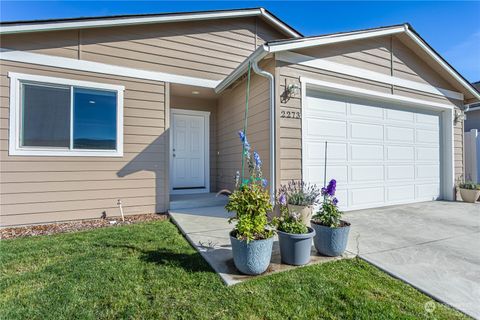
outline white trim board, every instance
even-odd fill
[[[404,33],[407,29],[407,25],[402,25],[400,26],[396,26],[371,30],[365,30],[320,36],[281,41],[274,41],[267,44],[270,48],[269,52],[275,52],[286,51],[317,46],[328,44],[344,42],[383,36]]]
[[[206,193],[210,192],[210,111],[202,111],[183,109],[178,109],[171,107],[169,116],[170,120],[173,114],[194,115],[199,116],[203,116],[205,120],[205,156],[204,161],[205,187],[201,188],[181,189],[175,190],[172,188],[173,176],[173,147],[173,125],[171,120],[170,121],[169,148],[169,179],[170,183],[169,188],[170,194],[185,194],[202,193]]]
[[[454,149],[454,126],[453,122],[454,116],[454,107],[451,105],[445,105],[424,100],[410,98],[402,96],[387,94],[370,90],[364,89],[317,80],[304,77],[300,77],[301,87],[301,107],[303,111],[306,103],[307,89],[309,88],[322,91],[336,93],[342,95],[369,99],[379,101],[384,101],[410,107],[418,107],[427,110],[435,110],[440,112],[441,129],[441,166],[440,191],[441,195],[444,200],[455,200],[455,172]],[[305,149],[302,141],[302,160],[304,155]],[[302,116],[302,127],[304,127],[303,123],[304,119]]]
[[[11,50],[0,48],[0,60],[28,63],[74,70],[84,71],[96,73],[114,75],[149,80],[175,83],[210,88],[215,88],[220,81],[184,76],[160,72],[155,72],[139,69],[132,68],[76,59],[60,57],[28,52]]]
[[[9,155],[22,156],[64,156],[69,157],[73,156],[106,157],[123,157],[123,114],[124,86],[115,85],[53,77],[32,75],[12,72],[8,72],[8,76],[10,79],[10,93],[9,136]],[[48,84],[87,88],[114,91],[117,95],[117,131],[116,138],[117,150],[73,149],[72,145],[73,133],[73,114],[71,111],[70,134],[70,149],[65,149],[42,147],[20,147],[20,107],[21,81],[44,83]],[[71,90],[71,107],[73,102],[73,90]]]
[[[276,53],[277,59],[285,62],[297,64],[325,70],[339,73],[360,78],[379,82],[429,93],[443,96],[454,99],[463,101],[464,95],[461,93],[410,80],[400,78],[360,68],[338,63],[293,52],[285,52]]]
[[[355,96],[368,98],[372,98],[379,100],[387,101],[409,106],[414,105],[427,108],[439,110],[453,110],[454,106],[449,104],[445,104],[419,99],[407,97],[399,95],[383,93],[382,92],[366,89],[319,80],[304,77],[300,77],[300,83],[307,83],[309,86],[334,92],[349,96]]]
[[[192,21],[200,21],[205,20],[250,17],[260,16],[279,29],[286,34],[295,37],[302,37],[287,25],[267,12],[264,8],[254,8],[256,9],[214,11],[208,12],[175,13],[173,14],[161,14],[156,16],[132,17],[102,17],[85,20],[69,21],[56,21],[35,23],[35,20],[27,24],[18,23],[10,25],[0,26],[0,34],[22,33],[29,32],[46,31],[93,28],[123,26],[145,24],[162,23]]]

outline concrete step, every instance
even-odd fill
[[[221,196],[223,195],[217,197],[215,193],[207,193],[205,194],[199,194],[177,195],[171,195],[170,200],[170,210],[186,209],[195,208],[209,207],[218,206],[225,206],[228,200],[227,196]]]

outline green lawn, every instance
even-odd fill
[[[360,260],[343,260],[258,278],[232,287],[226,287],[219,278],[169,221],[158,221],[121,227],[100,229],[83,232],[9,240],[1,240],[0,245],[0,319],[117,319],[121,318],[150,319],[156,318],[209,319],[216,318],[255,319],[319,318],[336,319],[350,318],[361,319],[425,318],[446,319],[464,318],[461,314],[437,303],[435,311],[429,314],[424,311],[424,304],[430,299],[404,283],[394,279],[370,265]]]

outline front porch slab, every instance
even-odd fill
[[[234,266],[229,236],[229,233],[234,226],[228,223],[228,219],[231,215],[222,207],[224,206],[218,206],[177,209],[168,211],[172,220],[178,227],[187,239],[201,254],[211,266],[220,276],[227,285],[232,285],[254,277],[240,274]],[[281,264],[278,241],[277,236],[275,239],[271,262],[269,268],[264,275],[289,270],[297,267]],[[312,245],[312,255],[310,265],[346,258],[354,257],[356,255],[351,254],[347,254],[343,257],[332,258],[318,255]]]

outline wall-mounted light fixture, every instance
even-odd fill
[[[289,99],[290,98],[300,95],[300,89],[299,85],[290,83],[292,84],[288,84],[288,85],[286,88],[286,93]]]
[[[460,122],[465,121],[466,117],[466,116],[463,110],[455,109],[454,122],[455,125],[459,123]]]

